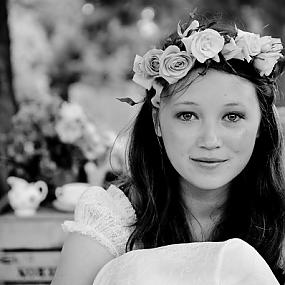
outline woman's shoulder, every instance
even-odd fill
[[[81,196],[76,206],[73,221],[65,221],[63,225],[63,229],[68,232],[77,232],[95,239],[107,248],[115,257],[125,252],[125,247],[130,235],[133,230],[136,219],[135,211],[130,201],[121,189],[114,185],[110,185],[106,190],[102,187],[96,186],[89,187]]]

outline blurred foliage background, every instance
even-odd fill
[[[0,0],[0,132],[2,136],[13,129],[13,116],[24,106],[33,102],[34,106],[46,104],[60,100],[69,101],[80,105],[97,128],[103,130],[110,130],[117,134],[120,130],[128,125],[137,110],[119,102],[114,98],[140,96],[143,90],[132,83],[132,64],[135,54],[144,54],[148,49],[157,45],[159,41],[175,29],[179,20],[187,17],[194,8],[198,8],[198,12],[206,12],[210,15],[214,10],[217,17],[222,16],[239,27],[259,34],[280,37],[285,43],[285,0],[214,0],[210,1],[202,0],[92,0]],[[8,190],[5,181],[7,174],[7,153],[2,146],[0,173],[0,196]],[[281,89],[285,90],[285,76],[279,82]],[[285,105],[284,100],[278,99],[278,105]],[[36,106],[35,112],[40,111]]]

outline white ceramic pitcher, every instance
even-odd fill
[[[34,215],[41,202],[45,199],[48,193],[48,189],[47,184],[43,181],[38,181],[33,183],[29,183],[25,180],[21,178],[11,176],[7,178],[7,183],[10,185],[11,189],[8,193],[9,202],[14,211],[17,216],[29,216]]]

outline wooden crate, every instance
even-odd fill
[[[54,275],[59,258],[60,252],[59,250],[55,251],[16,251],[0,252],[0,276],[3,281],[17,282],[24,281],[30,281],[37,282],[41,281],[50,282]]]
[[[66,235],[62,230],[61,225],[64,220],[69,220],[73,219],[73,214],[67,213],[62,213],[49,209],[41,209],[35,216],[27,218],[19,218],[12,214],[8,214],[0,216],[0,284],[50,284],[55,272],[59,259],[61,249]]]

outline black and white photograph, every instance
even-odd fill
[[[285,285],[285,0],[136,0],[0,0],[0,285]]]

